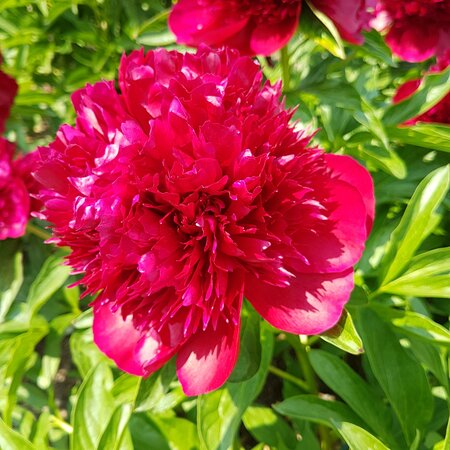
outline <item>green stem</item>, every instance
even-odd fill
[[[50,418],[50,422],[57,427],[69,434],[73,433],[73,427],[69,424],[63,420],[53,415],[51,415]]]
[[[281,49],[280,54],[280,59],[282,75],[283,89],[284,93],[288,91],[290,86],[290,60],[289,62],[290,57],[287,45]]]
[[[283,379],[296,385],[306,392],[309,392],[309,388],[308,384],[304,381],[276,367],[271,365],[270,367],[269,365],[269,372]]]
[[[294,348],[295,352],[308,387],[308,391],[315,395],[319,394],[319,390],[318,381],[309,360],[308,353],[310,349],[310,345],[306,336],[287,335],[288,340]],[[331,450],[333,445],[329,429],[325,426],[319,425],[317,429],[320,437],[321,450]],[[303,341],[302,338],[306,338]]]
[[[41,229],[41,228],[31,224],[32,223],[28,223],[27,226],[27,232],[28,232],[44,240],[46,240],[50,238],[51,236],[51,234]]]

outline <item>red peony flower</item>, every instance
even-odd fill
[[[377,5],[378,19],[381,23],[380,27],[388,29],[386,41],[393,53],[405,61],[414,62],[423,61],[433,56],[440,56],[450,48],[450,2],[446,0],[379,0]]]
[[[17,93],[18,88],[17,84],[14,79],[9,76],[0,70],[0,133],[4,133],[6,121],[8,119],[13,101]],[[0,63],[2,62],[2,58],[0,54]]]
[[[286,45],[291,38],[297,28],[302,4],[301,0],[180,0],[173,8],[169,18],[169,26],[176,37],[178,43],[185,44],[196,47],[203,43],[215,47],[228,46],[238,49],[241,53],[251,55],[269,55]],[[362,43],[361,31],[368,23],[367,4],[372,0],[339,0],[332,2],[321,0],[313,0],[313,4],[331,18],[335,23],[343,38],[353,43]]]
[[[240,313],[244,295],[271,325],[296,334],[316,334],[335,325],[353,288],[353,266],[360,257],[372,222],[374,205],[372,181],[367,171],[350,157],[325,154],[308,146],[310,138],[290,123],[293,112],[286,110],[281,99],[281,85],[262,84],[262,74],[257,63],[228,49],[214,51],[202,45],[196,54],[163,51],[136,51],[121,59],[118,94],[112,81],[89,85],[72,96],[77,115],[76,127],[62,125],[53,144],[39,150],[43,162],[35,177],[45,186],[40,196],[45,205],[44,215],[52,224],[55,243],[72,248],[69,263],[82,278],[88,294],[100,292],[93,304],[95,343],[124,371],[145,377],[176,355],[178,376],[187,395],[195,395],[218,388],[226,381],[236,362],[239,347]]]
[[[0,137],[0,240],[11,238],[16,238],[22,236],[25,232],[26,225],[30,214],[30,199],[28,191],[23,179],[17,168],[16,162],[12,160],[15,146],[5,139]]]
[[[405,125],[413,125],[418,122],[430,122],[435,123],[450,124],[450,94],[447,94],[441,101],[424,113],[405,122]],[[393,103],[398,103],[404,100],[413,94],[420,87],[422,80],[420,79],[413,79],[401,85],[398,89],[393,99]],[[444,71],[450,64],[450,50],[444,57],[438,60],[437,64],[431,67],[429,71],[430,73]]]

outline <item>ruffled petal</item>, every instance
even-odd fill
[[[375,205],[374,186],[372,178],[366,168],[349,156],[330,154],[326,154],[325,157],[328,165],[332,171],[334,177],[347,183],[354,187],[357,187],[358,191],[362,198],[366,208],[366,226],[367,236],[369,235],[372,228],[375,212]]]
[[[236,363],[239,349],[239,336],[240,326],[238,321],[237,324],[230,321],[221,320],[218,324],[216,329],[210,326],[204,331],[198,331],[180,350],[177,357],[177,371],[180,382],[186,395],[193,396],[203,394],[216,389],[222,386],[230,375]]]
[[[289,287],[283,288],[271,286],[252,277],[247,279],[245,295],[262,317],[275,327],[290,333],[311,335],[321,333],[331,328],[338,322],[345,304],[348,300],[353,287],[353,269],[344,272],[332,274],[298,274]]]

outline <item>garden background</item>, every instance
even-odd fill
[[[283,52],[259,58],[265,77],[273,82],[283,77],[287,106],[298,107],[294,116],[309,130],[319,129],[312,142],[324,150],[352,156],[369,168],[375,183],[376,219],[363,256],[357,267],[354,291],[338,326],[320,336],[293,336],[270,327],[247,305],[244,310],[239,361],[229,381],[220,389],[198,397],[185,397],[176,376],[173,361],[145,380],[122,372],[93,344],[91,298],[79,299],[80,287],[67,288],[76,279],[62,263],[65,251],[43,243],[50,232],[34,218],[25,237],[0,241],[0,450],[50,449],[159,450],[291,449],[304,450],[354,449],[433,450],[450,449],[448,357],[450,298],[448,230],[450,128],[444,124],[420,123],[407,127],[401,124],[431,108],[450,92],[450,69],[426,74],[419,90],[402,103],[393,105],[392,97],[402,82],[423,76],[434,61],[411,64],[394,57],[378,31],[365,32],[365,42],[361,47],[343,42],[330,21],[305,5],[299,28]],[[167,25],[170,2],[127,0],[3,0],[0,5],[0,48],[4,59],[2,69],[18,81],[19,89],[4,135],[25,153],[52,141],[61,123],[74,123],[75,117],[69,95],[87,83],[115,79],[121,55],[138,48],[188,49],[177,44]]]

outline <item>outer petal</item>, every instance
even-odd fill
[[[217,46],[231,36],[239,32],[246,25],[248,21],[247,17],[241,17],[233,13],[226,1],[220,1],[206,2],[198,0],[179,0],[172,10],[170,14],[168,23],[171,30],[176,36],[177,42],[194,46],[204,43],[210,45]]]
[[[120,311],[113,313],[108,305],[94,305],[94,321],[93,325],[94,341],[103,353],[115,361],[118,367],[126,372],[140,376],[147,376],[158,369],[172,357],[178,349],[179,340],[178,337],[180,327],[176,326],[177,332],[172,335],[173,342],[169,341],[172,337],[168,336],[169,344],[165,343],[157,332],[152,330],[143,333],[134,327],[130,315],[124,321]]]
[[[420,62],[429,58],[435,54],[439,39],[440,33],[435,30],[433,26],[428,24],[422,20],[413,20],[397,25],[395,23],[386,36],[386,41],[394,53],[402,59],[409,62]]]
[[[94,305],[94,320],[93,325],[94,341],[99,348],[105,355],[114,360],[118,367],[126,372],[134,375],[143,376],[145,373],[141,365],[135,356],[135,350],[138,343],[142,336],[141,332],[133,327],[131,316],[128,316],[126,320],[123,319],[119,311],[113,313],[110,308],[110,305]]]
[[[240,324],[235,324],[231,322],[226,323],[225,320],[220,320],[215,331],[210,325],[205,331],[198,331],[180,350],[177,357],[177,373],[185,394],[191,396],[203,394],[216,389],[222,386],[230,375],[236,363],[239,349],[239,338]]]
[[[330,215],[328,221],[316,229],[299,229],[295,237],[297,249],[306,257],[310,263],[309,267],[300,261],[289,261],[294,271],[316,273],[341,272],[354,265],[360,258],[364,249],[364,245],[367,235],[367,215],[366,208],[361,195],[356,189],[360,186],[353,187],[348,183],[337,179],[330,182],[330,189],[329,200],[335,205],[335,209]]]
[[[289,287],[281,288],[268,285],[254,278],[249,278],[246,283],[246,296],[262,317],[275,327],[294,334],[319,334],[332,327],[338,322],[345,304],[348,300],[353,287],[353,269],[334,274],[298,274]]]
[[[285,45],[286,45],[293,35],[298,25],[299,18],[301,7],[301,3],[299,1],[295,11],[289,11],[285,18],[279,22],[263,22],[255,26],[250,38],[250,47],[253,53],[259,55],[269,55],[280,49]]]
[[[360,193],[366,208],[367,219],[366,220],[366,224],[367,236],[370,233],[373,223],[375,211],[375,201],[373,180],[367,169],[352,158],[348,156],[330,154],[326,154],[325,156],[328,165],[337,179],[345,182],[356,188]]]

